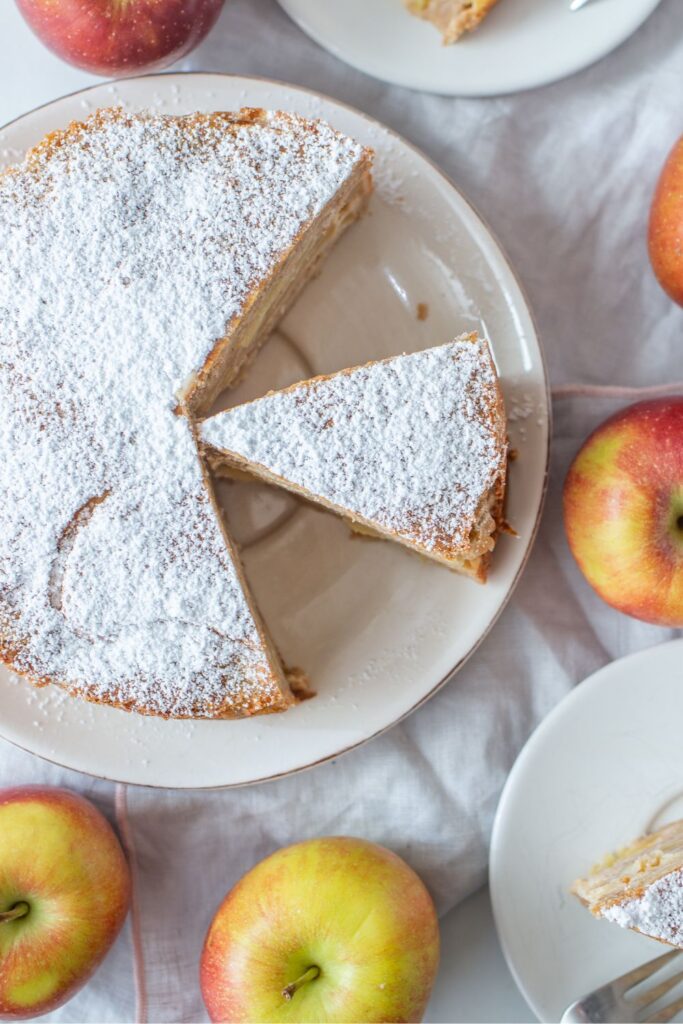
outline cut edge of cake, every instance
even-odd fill
[[[240,382],[258,352],[307,284],[319,273],[328,254],[347,229],[365,213],[373,190],[372,168],[373,152],[366,147],[360,147],[360,154],[352,172],[320,214],[301,229],[268,278],[261,281],[252,291],[239,317],[228,325],[225,335],[216,342],[204,365],[191,377],[178,397],[185,413],[193,420],[205,416],[220,393]],[[265,111],[259,108],[244,108],[234,114],[223,113],[205,116],[219,117],[230,124],[251,125],[276,117],[285,124],[307,124],[312,131],[317,123],[289,113]]]
[[[373,190],[372,170],[373,152],[362,146],[359,158],[351,174],[318,216],[302,228],[267,280],[261,281],[251,294],[238,321],[229,325],[225,335],[217,341],[205,364],[191,379],[178,397],[183,413],[190,419],[197,442],[197,420],[207,413],[219,394],[239,382],[272,332],[309,282],[319,273],[328,254],[347,229],[365,213]],[[277,685],[281,698],[256,712],[262,713],[283,712],[311,692],[308,677],[299,667],[286,667],[270,635],[247,580],[239,551],[217,502],[213,484],[198,443],[198,453],[205,484],[216,518],[270,663],[272,677],[268,682]],[[259,123],[274,114],[259,108],[242,108],[233,115],[224,113],[216,116],[241,124]],[[307,120],[298,116],[278,111],[274,115],[285,122],[300,123]],[[279,274],[284,274],[291,263],[295,272],[283,282],[276,280]],[[237,717],[226,708],[219,717]],[[307,121],[313,130],[317,122]]]
[[[462,36],[476,28],[483,20],[497,2],[497,0],[405,0],[408,10],[413,14],[431,23],[441,32],[443,45],[450,45],[458,41]]]
[[[490,400],[487,404],[486,416],[496,451],[496,471],[486,492],[482,494],[471,520],[467,540],[458,542],[452,537],[440,537],[434,545],[427,545],[407,530],[389,529],[360,511],[336,502],[274,471],[262,462],[220,445],[220,424],[227,422],[232,409],[203,420],[199,432],[209,465],[218,476],[253,478],[288,490],[304,500],[335,514],[347,522],[354,533],[396,542],[425,557],[482,583],[486,583],[492,555],[498,537],[504,528],[508,447],[506,418],[502,393],[488,342],[473,331],[434,349],[377,360],[294,384],[279,391],[268,392],[264,399],[277,396],[300,395],[304,398],[320,383],[342,379],[358,372],[421,356],[432,351],[442,351],[454,346],[467,345],[479,348],[481,373],[489,373]],[[257,399],[237,408],[246,410],[259,404],[263,399]]]
[[[668,945],[683,948],[683,821],[676,821],[655,832],[644,835],[603,858],[586,876],[575,880],[570,890],[593,915]]]

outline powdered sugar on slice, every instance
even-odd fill
[[[478,508],[496,481],[506,472],[505,427],[495,371],[485,341],[469,335],[445,345],[319,378],[224,412],[202,423],[201,436],[207,444],[265,467],[268,471],[365,520],[402,536],[429,551],[467,549]]]
[[[261,121],[227,115],[182,118],[103,112],[36,153],[25,166],[0,178],[0,646],[18,670],[55,681],[91,697],[164,714],[198,716],[265,705],[277,698],[264,645],[206,494],[190,423],[177,411],[177,397],[248,300],[251,290],[270,274],[303,225],[323,209],[360,159],[361,147],[326,126],[280,115],[265,115]]]
[[[642,896],[606,908],[601,912],[604,918],[625,928],[635,929],[647,935],[671,944],[683,947],[683,868],[668,874],[648,886]]]

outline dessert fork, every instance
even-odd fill
[[[586,1024],[590,1022],[604,1024],[612,1022],[641,1022],[645,1024],[662,1024],[669,1021],[683,1009],[683,996],[654,1012],[652,1008],[662,997],[683,980],[683,969],[659,982],[654,977],[652,985],[640,986],[683,952],[680,948],[669,952],[625,974],[574,1003],[565,1012],[562,1018],[563,1024]],[[629,993],[638,986],[638,991],[634,994]]]

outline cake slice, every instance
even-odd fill
[[[235,547],[221,522],[197,447],[195,421],[221,390],[235,381],[344,229],[364,210],[371,188],[371,152],[323,122],[257,109],[179,116],[114,109],[100,112],[51,135],[29,153],[24,164],[0,175],[0,608],[0,659],[37,685],[52,683],[91,701],[167,718],[226,718],[284,710],[294,701],[285,671],[249,590]]]
[[[643,836],[609,856],[592,870],[588,877],[579,879],[572,885],[572,891],[596,916],[673,946],[683,948],[683,821],[677,821],[656,832]]]
[[[470,31],[480,24],[498,0],[406,0],[407,7],[414,14],[434,24],[442,33],[443,43],[447,45],[455,42],[464,34]]]
[[[440,347],[375,362],[308,380],[212,417],[201,424],[200,437],[207,448],[211,465],[219,472],[241,471],[285,488],[347,519],[354,528],[390,539],[483,582],[502,521],[507,461],[506,419],[496,371],[487,342],[470,333]]]

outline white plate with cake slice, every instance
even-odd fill
[[[541,86],[575,73],[605,56],[632,35],[652,12],[661,0],[600,0],[572,13],[568,0],[500,0],[491,8],[481,0],[474,4],[487,12],[473,29],[464,32],[452,45],[441,45],[440,34],[478,20],[471,17],[472,4],[463,0],[410,0],[414,9],[425,8],[422,21],[407,11],[405,0],[347,0],[322,3],[318,0],[278,0],[283,8],[313,39],[343,61],[376,78],[413,89],[455,96],[487,96],[504,94]]]
[[[507,409],[510,443],[517,456],[510,466],[506,517],[516,534],[500,536],[484,586],[395,544],[353,537],[345,521],[265,483],[219,482],[217,492],[231,533],[240,546],[247,581],[267,628],[286,665],[301,667],[317,695],[283,713],[236,721],[177,720],[148,717],[78,699],[51,685],[38,689],[6,670],[0,670],[1,736],[41,756],[80,771],[125,782],[179,788],[239,785],[282,776],[336,756],[381,733],[417,707],[450,678],[482,640],[507,601],[525,563],[539,522],[548,465],[549,407],[545,369],[532,318],[512,269],[481,219],[455,187],[425,157],[391,131],[357,111],[307,91],[269,81],[208,74],[169,74],[98,86],[35,110],[0,132],[5,162],[17,161],[46,134],[103,107],[121,104],[125,110],[175,114],[258,107],[323,119],[375,151],[375,190],[367,215],[349,229],[275,331],[238,386],[222,397],[221,405],[235,405],[306,378],[437,345],[476,331],[490,340]],[[62,612],[86,624],[111,618],[106,579],[97,585],[98,609],[89,609],[79,574],[69,580],[78,599]],[[99,557],[116,560],[116,552],[105,550],[107,501],[95,505],[80,522],[97,539]],[[149,595],[131,594],[131,608],[149,605]],[[138,628],[126,620],[124,633]]]
[[[632,845],[633,840],[683,818],[683,746],[680,741],[680,722],[683,709],[683,639],[677,639],[612,662],[575,688],[541,724],[522,751],[508,779],[497,812],[491,844],[490,879],[494,915],[507,962],[525,998],[542,1021],[559,1021],[570,1003],[668,950],[657,941],[593,916],[570,891],[596,864],[609,864],[611,854]],[[621,879],[625,893],[630,879],[625,875]]]

